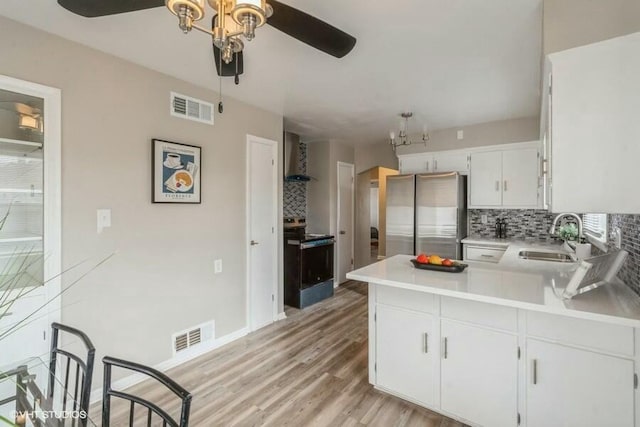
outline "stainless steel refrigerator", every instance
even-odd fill
[[[462,249],[461,240],[466,237],[467,231],[466,200],[466,177],[454,172],[426,174],[387,176],[386,213],[386,257],[401,254],[415,255],[420,253],[437,254],[444,258],[462,259]]]

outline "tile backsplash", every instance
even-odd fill
[[[283,215],[286,217],[306,217],[307,200],[306,199],[307,184],[304,182],[289,182],[285,181],[283,188]],[[300,156],[298,160],[299,169],[302,173],[306,173],[307,159],[307,146],[303,143],[299,143],[299,150]]]
[[[470,209],[468,213],[469,227],[469,236],[495,238],[495,222],[497,218],[504,218],[507,223],[507,238],[533,240],[544,242],[557,242],[558,240],[551,237],[548,231],[556,214],[543,210],[526,210]],[[620,214],[610,214],[607,219],[608,223],[608,245],[610,249],[614,249],[614,240],[611,231],[618,227],[622,233],[622,248],[630,253],[627,260],[617,276],[640,296],[640,215]],[[602,253],[602,252],[594,246],[592,252],[594,256]],[[482,215],[487,215],[487,224],[482,224]]]
[[[622,280],[633,290],[640,295],[640,215],[616,214],[608,214],[609,246],[614,248],[614,242],[611,231],[618,227],[622,233],[622,248],[630,254],[619,273],[618,277]]]
[[[514,209],[468,209],[468,216],[469,226],[468,228],[470,236],[479,237],[487,237],[491,238],[495,237],[495,225],[496,219],[501,218],[505,220],[507,224],[507,238],[550,242],[557,241],[548,234],[555,215],[545,210],[538,210],[532,209],[528,210]],[[486,224],[482,224],[482,216],[487,215],[487,220]]]

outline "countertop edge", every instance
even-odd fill
[[[350,272],[345,276],[349,279],[380,285],[450,297],[511,307],[545,313],[608,323],[636,328],[640,328],[640,320],[601,314],[586,311],[567,309],[559,310],[552,307],[506,299],[437,288],[422,285],[418,285],[386,279],[377,278],[356,274]],[[626,286],[614,283],[606,286]]]

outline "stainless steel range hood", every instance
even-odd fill
[[[311,177],[300,171],[299,164],[300,152],[299,150],[300,136],[289,132],[284,132],[284,139],[285,171],[285,180],[290,181],[307,182],[311,180]]]

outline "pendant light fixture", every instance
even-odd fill
[[[390,143],[394,151],[395,151],[398,146],[410,145],[416,141],[409,140],[409,119],[413,117],[413,112],[403,112],[399,115],[401,118],[399,125],[399,130],[397,136],[395,131],[390,131],[389,133]],[[423,123],[421,142],[424,143],[425,147],[427,142],[430,138],[427,125]]]

